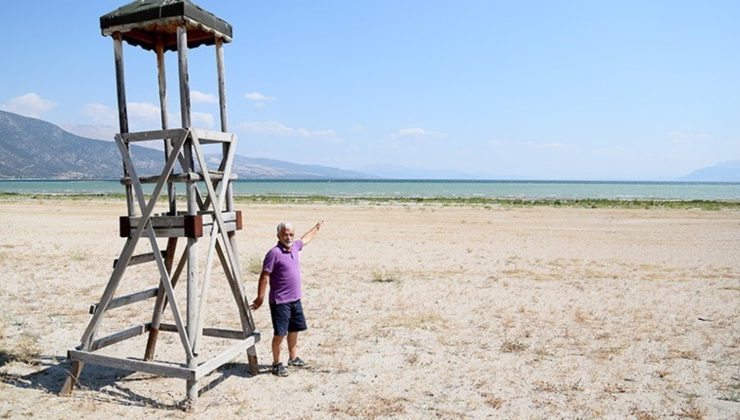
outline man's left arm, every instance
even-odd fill
[[[324,222],[325,221],[321,220],[302,236],[300,239],[302,241],[304,246],[308,244],[314,237],[317,234]]]

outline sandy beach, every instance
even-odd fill
[[[241,204],[245,228],[237,233],[243,279],[249,300],[256,295],[258,262],[275,241],[274,225],[283,220],[293,221],[299,235],[320,219],[327,221],[319,235],[302,253],[304,304],[310,329],[300,337],[300,355],[313,366],[280,379],[266,372],[250,377],[244,354],[206,378],[196,407],[187,413],[179,408],[185,395],[185,381],[87,365],[71,398],[56,395],[70,366],[65,360],[67,350],[76,346],[90,318],[88,307],[99,300],[125,240],[118,237],[118,217],[126,213],[124,202],[111,199],[38,199],[10,197],[0,201],[0,418],[40,417],[59,418],[163,417],[430,418],[740,418],[740,211],[676,209],[591,209],[579,208],[386,204]],[[240,320],[224,278],[213,273],[205,326],[236,327]],[[153,300],[111,310],[103,329],[113,331],[151,319]],[[158,284],[155,265],[132,266],[117,294],[132,293]],[[268,308],[253,313],[263,337],[257,348],[260,365],[269,365],[271,329]],[[163,334],[156,357],[179,362],[186,360],[176,334]],[[145,335],[114,346],[116,355],[143,357]]]

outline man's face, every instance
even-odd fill
[[[277,236],[280,243],[287,248],[291,248],[293,244],[294,234],[294,233],[293,229],[283,229]]]

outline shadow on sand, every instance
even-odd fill
[[[157,376],[143,373],[136,374],[131,371],[87,364],[83,369],[75,389],[95,391],[85,397],[97,401],[132,406],[147,407],[168,410],[183,410],[188,408],[188,402],[186,398],[168,403],[133,391],[125,384],[133,382],[151,380]],[[58,394],[69,373],[72,363],[62,356],[39,355],[32,359],[23,359],[14,354],[0,350],[0,368],[10,363],[22,363],[29,367],[36,368],[34,372],[23,374],[0,372],[0,382],[20,388],[38,390],[52,394]],[[232,362],[225,364],[202,380],[199,395],[203,395],[231,377],[244,378],[252,378],[249,365],[245,363]],[[258,375],[270,373],[270,365],[259,365]],[[184,398],[185,385],[184,380],[182,389]]]

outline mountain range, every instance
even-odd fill
[[[718,163],[714,165],[696,170],[681,178],[682,181],[697,182],[740,182],[740,160],[735,160]]]
[[[122,160],[114,142],[87,138],[73,134],[49,122],[0,110],[0,179],[119,179],[122,173]],[[454,171],[444,171],[384,165],[366,166],[361,172],[317,165],[298,164],[279,160],[246,157],[236,154],[232,169],[239,179],[262,180],[383,179],[491,179],[488,175]],[[696,170],[676,180],[691,182],[740,182],[740,160],[733,160]],[[139,173],[149,175],[160,173],[164,162],[163,151],[132,144],[131,148],[135,166]],[[220,155],[206,155],[206,159],[215,166],[220,160]]]
[[[122,159],[114,142],[91,139],[75,135],[49,122],[0,110],[0,179],[119,179],[122,173]],[[306,165],[277,160],[254,158],[236,155],[231,170],[241,179],[368,179],[376,177],[364,173],[317,165]],[[131,150],[135,166],[140,174],[155,174],[160,173],[164,163],[163,151],[154,149],[132,145]],[[220,162],[220,155],[206,155],[207,162]]]

